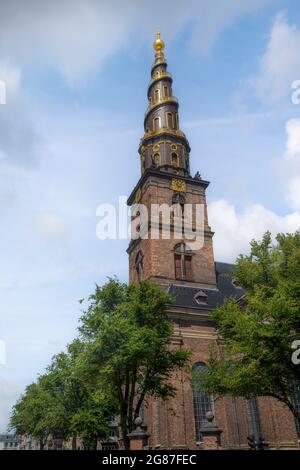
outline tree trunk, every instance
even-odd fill
[[[41,437],[39,441],[40,445],[40,450],[44,450],[45,443],[43,439]]]
[[[130,450],[130,440],[127,435],[126,433],[125,437],[123,434],[124,449],[126,450]]]
[[[127,415],[123,413],[121,413],[120,420],[121,430],[124,447],[125,450],[130,450],[130,441],[128,437],[128,427],[126,423],[127,421]]]

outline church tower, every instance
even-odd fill
[[[188,347],[192,352],[191,365],[194,370],[201,370],[209,359],[211,347],[220,354],[220,339],[210,316],[211,311],[221,305],[228,296],[239,301],[245,293],[233,280],[233,265],[215,262],[212,243],[213,233],[208,223],[206,192],[209,183],[201,178],[198,172],[192,177],[190,170],[190,145],[185,135],[180,129],[178,100],[173,96],[172,77],[167,70],[163,41],[158,33],[154,44],[155,56],[147,95],[149,103],[144,116],[144,133],[139,146],[141,176],[128,199],[128,204],[134,209],[132,213],[132,225],[136,229],[127,250],[129,257],[129,275],[131,283],[146,279],[152,280],[165,288],[174,300],[168,309],[168,315],[174,324],[173,347]],[[292,415],[277,400],[265,398],[247,400],[237,397],[222,397],[217,399],[201,391],[199,386],[186,371],[179,371],[170,379],[177,390],[176,396],[166,401],[150,397],[143,411],[143,418],[150,432],[150,448],[181,449],[201,449],[203,445],[201,431],[206,424],[207,412],[213,412],[216,424],[222,431],[222,448],[247,448],[247,436],[252,435],[257,439],[261,436],[274,448],[297,448],[297,437]],[[178,234],[176,228],[177,221],[185,222],[188,217],[187,206],[193,209],[189,231]],[[169,217],[167,221],[159,214],[152,217],[152,209],[155,205],[169,208]],[[193,245],[190,238],[191,233],[201,235],[202,244],[197,250]],[[199,229],[195,215],[197,206],[202,208],[202,224]],[[140,216],[145,207],[149,217],[145,219]]]
[[[172,76],[167,70],[167,64],[164,52],[164,43],[157,32],[157,37],[153,45],[155,50],[155,58],[151,70],[151,77],[147,94],[149,104],[144,115],[144,135],[141,140],[139,147],[141,167],[141,177],[128,200],[128,205],[141,204],[147,208],[149,217],[147,227],[137,227],[141,230],[141,236],[132,240],[128,248],[130,272],[130,282],[134,282],[140,279],[151,279],[160,284],[168,286],[173,283],[198,287],[216,287],[216,280],[212,240],[213,234],[208,224],[205,190],[209,183],[201,179],[199,173],[192,177],[190,171],[190,146],[185,134],[181,131],[179,125],[178,100],[173,95],[172,82]],[[174,238],[174,213],[170,211],[171,234],[170,238],[162,236],[162,231],[167,221],[153,217],[152,209],[155,204],[160,205],[175,206],[182,209],[181,217],[184,224],[185,217],[184,210],[189,204],[193,212],[191,220],[191,231],[203,238],[204,242],[202,248],[197,250],[191,249],[192,244],[185,239],[184,233],[179,237]],[[203,209],[203,224],[200,234],[196,224],[196,204]],[[148,239],[142,236],[146,228],[148,232]],[[155,229],[160,235],[155,237],[151,231]]]

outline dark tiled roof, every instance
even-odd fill
[[[221,305],[224,302],[225,298],[232,297],[238,299],[244,294],[244,290],[235,286],[233,282],[234,274],[234,265],[232,264],[215,262],[216,269],[217,289],[212,289],[198,288],[183,286],[176,284],[169,285],[169,294],[173,296],[174,300],[173,304],[174,306],[209,310],[214,309]],[[195,300],[195,296],[200,291],[202,292],[207,296],[206,303],[199,303]]]

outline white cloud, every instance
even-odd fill
[[[292,119],[287,122],[286,126],[287,136],[288,137],[286,145],[286,157],[291,160],[299,159],[300,161],[300,119]]]
[[[206,54],[214,44],[220,33],[227,29],[240,17],[250,14],[267,5],[275,2],[272,0],[254,0],[250,1],[230,0],[217,2],[218,4],[216,7],[216,2],[208,2],[206,0],[199,2],[194,2],[192,13],[192,18],[195,23],[195,27],[192,31],[190,45],[193,51],[199,51]]]
[[[67,233],[67,229],[66,224],[62,217],[55,213],[51,212],[44,212],[37,217],[36,222],[36,227],[40,235],[44,238],[50,240],[58,240],[65,239]]]
[[[14,65],[7,61],[0,60],[0,79],[4,82],[6,87],[7,99],[12,95],[14,95],[19,91],[21,80],[21,71],[19,67]]]
[[[287,187],[288,191],[287,198],[291,205],[295,210],[300,210],[300,119],[290,119],[286,124],[287,139],[285,156],[284,163],[287,181]]]
[[[216,258],[224,261],[233,262],[239,254],[248,252],[249,248],[249,243],[251,239],[260,239],[268,229],[274,236],[278,233],[283,232],[293,232],[300,229],[300,119],[293,119],[286,122],[286,130],[287,134],[286,149],[282,162],[285,174],[284,175],[285,182],[287,189],[287,198],[294,212],[283,216],[279,215],[260,204],[251,204],[245,207],[242,211],[238,212],[234,206],[225,200],[219,200],[209,204],[209,218],[213,231],[215,232],[214,243]]]
[[[125,2],[120,0],[84,0],[54,0],[50,2],[42,2],[38,0],[28,0],[22,3],[17,0],[1,1],[0,32],[0,52],[11,55],[22,64],[31,64],[38,59],[40,64],[47,63],[60,70],[69,83],[73,84],[82,79],[99,66],[112,54],[128,45],[134,50],[153,38],[154,31],[160,26],[165,38],[171,39],[183,28],[190,24],[190,45],[193,51],[207,52],[212,46],[221,32],[228,27],[239,17],[256,11],[275,0],[230,0],[219,2],[217,9],[214,2],[203,0],[191,0],[190,2],[167,0],[163,2],[156,0],[150,3],[133,0]]]
[[[273,104],[283,99],[287,99],[289,95],[292,95],[291,85],[295,80],[300,78],[300,56],[299,52],[300,48],[300,30],[294,25],[289,23],[284,13],[279,13],[276,17],[272,27],[266,50],[261,59],[258,75],[250,80],[260,98],[264,103]]]
[[[274,235],[281,232],[293,232],[300,228],[300,212],[295,212],[285,216],[278,215],[260,204],[253,204],[248,206],[241,212],[237,212],[236,208],[231,204],[224,200],[219,200],[209,204],[209,218],[212,228],[215,233],[214,240],[215,256],[217,260],[230,262],[234,262],[237,256],[242,253],[247,253],[249,250],[249,242],[253,239],[260,239],[264,233],[268,230]]]
[[[21,79],[22,75],[21,68],[13,64],[7,60],[2,60],[0,55],[0,79],[5,85],[5,104],[0,106],[0,164],[12,164],[24,167],[29,167],[36,163],[41,139],[35,125],[29,116],[30,112],[21,90]]]

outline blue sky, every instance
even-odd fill
[[[158,27],[166,44],[166,56],[174,81],[173,89],[180,102],[180,124],[191,144],[191,167],[211,182],[208,192],[210,226],[215,232],[215,253],[218,260],[233,261],[239,253],[247,251],[249,240],[270,228],[273,233],[296,230],[300,224],[300,105],[291,104],[291,83],[300,78],[300,8],[296,0],[156,1],[118,1],[74,0],[34,1],[0,0],[0,79],[7,83],[7,105],[0,105],[0,293],[0,339],[6,343],[7,362],[0,366],[0,429],[4,431],[10,406],[23,389],[75,335],[80,313],[79,299],[91,293],[95,283],[104,283],[106,276],[117,274],[122,280],[127,280],[127,240],[99,241],[96,237],[96,207],[102,203],[117,203],[119,195],[128,195],[139,178],[138,144],[143,132],[143,115],[147,105],[146,94],[153,57],[152,43]]]

